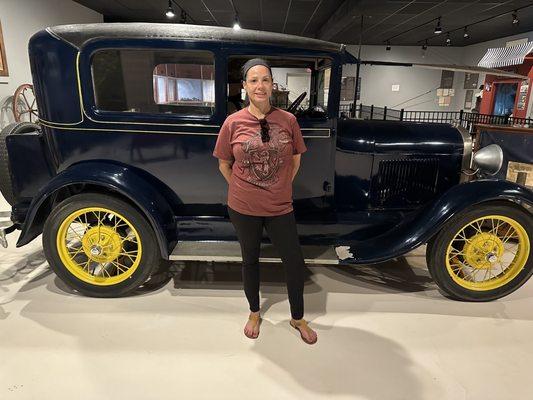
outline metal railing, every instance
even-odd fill
[[[339,117],[344,118],[349,118],[352,114],[352,112],[354,104],[352,103],[348,104],[340,104],[339,107]]]
[[[507,125],[512,126],[529,127],[533,128],[533,119],[529,118],[520,118],[508,116],[503,116],[459,111],[417,111],[400,109],[400,110],[383,107],[377,107],[373,105],[369,105],[358,104],[354,114],[357,118],[369,120],[388,120],[418,122],[437,123],[457,123],[469,130],[475,124]],[[350,117],[353,113],[353,104],[341,105],[339,112],[339,117]]]

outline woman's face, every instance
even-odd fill
[[[246,77],[246,81],[243,82],[243,88],[245,89],[250,101],[256,105],[262,105],[266,103],[269,103],[272,92],[272,84],[273,84],[269,69],[262,65],[256,65],[248,70]]]

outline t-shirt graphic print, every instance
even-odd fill
[[[238,168],[247,181],[257,186],[268,187],[278,182],[279,178],[278,170],[283,167],[284,162],[283,153],[287,148],[291,141],[288,133],[281,131],[277,125],[274,125],[269,128],[270,141],[263,143],[261,137],[260,131],[254,136],[242,143],[242,151],[244,155],[242,160],[238,161]]]

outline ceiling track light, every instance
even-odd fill
[[[464,27],[463,38],[465,39],[469,39],[470,36],[468,32],[468,27],[466,26]]]
[[[427,39],[424,44],[422,46],[422,50],[425,50],[423,51],[427,50],[428,46],[428,44]]]
[[[386,44],[386,51],[390,51],[391,49],[390,41],[387,41]]]
[[[436,26],[434,32],[436,34],[441,34],[443,32],[441,24],[441,17],[438,17]]]
[[[241,28],[238,16],[236,13],[234,20],[233,27],[234,30],[240,30]]]
[[[520,21],[519,20],[517,12],[517,10],[514,10],[512,14],[512,19],[513,17],[512,23],[514,26],[518,26]]]
[[[169,0],[168,3],[168,7],[165,13],[165,14],[167,18],[174,18],[176,14],[175,15],[174,9],[173,9],[171,0]]]
[[[447,46],[451,46],[451,40],[450,35],[448,32],[446,39],[446,44]]]

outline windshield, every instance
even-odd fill
[[[313,110],[319,114],[326,115],[331,73],[331,60],[324,58],[285,58],[260,56],[270,64],[273,76],[273,90],[270,104],[283,109],[292,111],[296,114],[304,113],[309,110]],[[249,56],[245,57],[230,57],[228,68],[228,113],[235,112],[247,103],[246,95],[241,83],[241,67],[246,61],[256,56]]]

